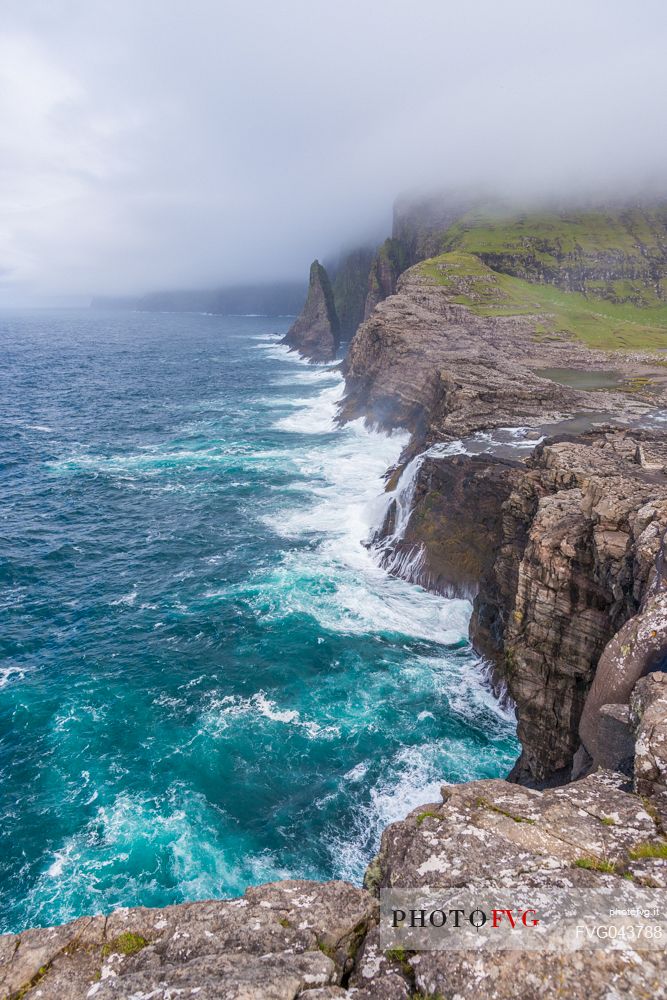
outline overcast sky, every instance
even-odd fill
[[[113,294],[279,277],[303,277],[313,256],[328,256],[341,245],[388,232],[393,196],[407,187],[483,182],[487,187],[538,192],[643,187],[667,179],[667,25],[665,0],[334,0],[0,0],[0,303],[99,293]]]

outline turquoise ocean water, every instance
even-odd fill
[[[422,802],[437,799],[441,782],[504,774],[517,755],[513,720],[499,709],[481,679],[479,664],[466,639],[469,604],[442,599],[386,575],[362,543],[383,514],[383,472],[397,458],[406,438],[373,433],[358,423],[337,430],[333,418],[343,379],[332,367],[306,365],[277,344],[272,334],[287,329],[288,320],[80,311],[36,311],[1,315],[0,419],[0,932],[56,922],[122,905],[150,905],[241,893],[247,885],[282,877],[360,879],[384,826]]]

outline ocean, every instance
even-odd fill
[[[438,801],[441,783],[504,775],[518,754],[513,715],[495,702],[467,636],[470,603],[445,599],[387,575],[365,544],[386,508],[383,474],[398,458],[407,437],[369,431],[360,420],[339,429],[334,420],[344,381],[335,366],[307,365],[276,342],[289,319],[73,310],[1,313],[0,602],[0,932],[56,923],[89,913],[240,894],[248,885],[286,877],[361,879],[385,825],[423,802]]]

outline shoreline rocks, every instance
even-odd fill
[[[415,473],[409,515],[398,532],[398,500],[394,500],[375,545],[383,545],[388,568],[441,593],[475,593],[472,632],[474,645],[494,661],[517,705],[523,753],[513,776],[527,784],[560,784],[544,791],[500,779],[442,787],[442,801],[425,804],[385,830],[362,889],[340,882],[287,881],[250,888],[241,899],[187,903],[158,910],[124,909],[57,927],[0,936],[0,1000],[171,1000],[185,995],[204,1000],[404,1000],[417,997],[511,1000],[519,987],[526,1000],[567,996],[601,1000],[622,996],[666,998],[667,953],[620,950],[550,954],[474,952],[382,952],[375,894],[383,887],[469,888],[477,892],[613,889],[623,879],[640,886],[667,888],[667,690],[664,594],[659,591],[667,523],[667,433],[625,427],[547,440],[527,460],[468,455],[426,456]],[[616,391],[585,392],[542,378],[535,368],[572,366],[604,370],[610,359],[579,344],[534,341],[539,315],[479,317],[412,271],[398,280],[398,293],[380,303],[354,339],[345,367],[348,391],[340,419],[364,418],[385,428],[406,427],[413,435],[405,461],[434,444],[493,428],[540,425],[578,414],[614,409],[627,420],[640,416],[664,396],[664,385],[631,395]],[[307,306],[284,340],[312,360],[331,360],[339,343],[326,272],[314,262]],[[627,373],[642,370],[652,359],[627,355],[616,362]],[[582,780],[566,783],[581,740],[586,759],[576,762]],[[615,755],[622,769],[587,770]]]
[[[495,665],[494,681],[505,683],[517,707],[518,734],[524,750],[512,774],[513,780],[540,786],[569,780],[580,741],[579,723],[602,651],[619,629],[640,609],[667,524],[667,434],[658,428],[638,427],[665,396],[665,381],[655,358],[615,353],[613,363],[621,385],[652,363],[657,374],[649,389],[630,392],[617,388],[581,389],[541,376],[541,370],[609,372],[610,356],[574,341],[536,336],[542,319],[538,314],[486,315],[460,303],[461,294],[501,294],[482,264],[478,272],[467,262],[433,278],[426,266],[413,267],[399,278],[397,293],[381,302],[356,334],[344,364],[347,391],[340,410],[341,422],[360,417],[384,429],[407,428],[413,435],[403,457],[405,471],[419,463],[401,514],[395,496],[374,545],[383,566],[390,572],[442,594],[475,598],[470,634],[474,647]],[[590,415],[589,427],[608,414],[607,427],[548,438],[528,458],[523,443],[510,460],[496,455],[438,454],[438,450],[466,451],[465,442],[496,430],[515,431],[572,424],[572,414]]]
[[[533,998],[583,997],[579,984],[585,979],[587,1000],[607,1000],[612,995],[666,998],[667,953],[662,948],[643,952],[627,942],[625,948],[567,953],[478,950],[410,951],[381,949],[377,895],[382,888],[453,890],[508,906],[518,896],[536,906],[549,906],[555,892],[621,891],[626,887],[667,888],[667,849],[659,798],[664,795],[664,747],[667,736],[667,697],[662,683],[646,678],[637,686],[638,748],[635,783],[645,791],[643,799],[630,789],[625,775],[601,770],[579,782],[540,792],[495,778],[442,787],[441,801],[424,804],[384,830],[378,855],[368,867],[364,889],[341,882],[284,881],[251,888],[239,899],[179,904],[161,909],[120,909],[107,916],[84,917],[62,926],[0,936],[0,997],[5,1000],[165,1000],[193,996],[201,1000],[410,1000],[422,996],[455,996],[467,999],[513,1000],[520,979],[522,996]]]
[[[469,634],[475,649],[494,665],[494,682],[504,683],[516,706],[522,754],[512,774],[513,780],[540,786],[569,780],[582,737],[593,751],[598,707],[609,702],[626,703],[637,679],[651,668],[666,643],[664,597],[654,600],[643,627],[625,625],[639,610],[655,577],[655,567],[667,527],[667,478],[661,469],[667,462],[667,432],[608,430],[546,440],[526,461],[510,461],[493,456],[426,456],[417,469],[408,500],[410,510],[397,536],[395,499],[373,544],[383,566],[393,574],[450,597],[467,597],[474,602]],[[596,669],[611,658],[614,679],[597,692]],[[588,697],[588,714],[581,720]]]
[[[370,894],[345,882],[283,881],[248,889],[240,899],[186,903],[157,909],[137,908],[116,910],[108,916],[84,917],[57,928],[28,930],[18,935],[0,935],[0,999],[13,1000],[16,996],[46,1000],[125,1000],[129,997],[165,1000],[182,996],[195,996],[200,1000],[288,1000],[319,988],[337,987],[350,973],[361,941],[376,916],[376,904]]]

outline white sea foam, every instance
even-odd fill
[[[311,615],[327,630],[359,634],[392,632],[446,644],[458,643],[466,634],[471,607],[467,601],[450,601],[388,575],[368,548],[370,537],[382,521],[389,502],[399,494],[399,530],[404,530],[412,500],[411,489],[405,486],[418,472],[420,459],[413,460],[403,474],[398,490],[388,495],[383,487],[386,470],[396,463],[409,438],[406,432],[390,435],[367,428],[360,419],[338,428],[335,419],[343,390],[343,378],[338,374],[336,383],[302,399],[300,407],[276,424],[278,430],[303,436],[291,452],[291,460],[303,476],[298,488],[306,501],[296,505],[288,490],[280,493],[276,508],[265,519],[275,532],[288,540],[310,539],[315,547],[288,548],[280,566],[251,581],[254,603],[260,616],[277,619],[296,613]],[[307,436],[326,435],[325,439],[308,443]]]
[[[518,426],[514,427],[499,427],[489,431],[482,431],[476,432],[463,440],[459,439],[451,442],[436,443],[423,454],[435,457],[442,457],[455,454],[473,455],[480,454],[491,454],[499,449],[510,448],[517,451],[525,450],[529,451],[545,440],[545,436],[531,437],[536,428],[528,426]]]
[[[174,783],[160,802],[147,795],[121,792],[97,808],[89,820],[45,857],[43,870],[30,889],[26,902],[39,921],[41,912],[48,920],[54,899],[58,899],[58,912],[72,918],[83,908],[86,912],[116,907],[127,898],[141,898],[149,905],[159,905],[163,891],[157,883],[146,879],[146,872],[136,864],[137,844],[146,858],[167,868],[178,889],[180,899],[193,900],[218,896],[222,885],[240,893],[249,884],[289,877],[293,874],[280,866],[267,850],[248,859],[232,828],[221,846],[219,811],[213,811],[204,796],[179,783]],[[122,877],[120,890],[114,875]]]
[[[24,680],[26,676],[30,671],[28,668],[10,664],[4,667],[0,667],[0,690],[9,685],[18,681]]]
[[[368,764],[360,763],[351,768],[344,776],[345,781],[356,782],[361,781],[367,773],[368,769]]]
[[[138,594],[138,592],[135,585],[132,590],[129,592],[116,599],[109,601],[109,606],[132,606],[136,601]]]
[[[351,835],[341,836],[334,828],[329,833],[329,848],[333,870],[339,878],[356,880],[367,864],[369,853],[376,849],[383,829],[390,823],[404,819],[408,812],[425,803],[439,801],[442,778],[434,777],[434,759],[438,754],[440,746],[424,743],[419,746],[401,748],[370,791],[370,799],[364,804],[357,807],[354,818],[354,828]]]
[[[324,368],[313,367],[309,366],[306,370],[298,371],[292,373],[288,376],[283,376],[276,378],[271,381],[272,385],[289,387],[293,388],[295,384],[300,385],[322,385],[326,383],[338,383],[341,379],[339,371],[335,368]]]
[[[343,380],[339,378],[338,383],[324,389],[316,396],[306,401],[295,401],[296,407],[295,412],[286,417],[279,419],[274,425],[276,429],[304,434],[334,433],[337,429],[335,419],[344,390]]]
[[[311,720],[303,719],[299,711],[288,708],[281,708],[261,690],[246,698],[234,695],[225,696],[220,699],[214,698],[202,718],[204,729],[212,735],[220,735],[226,730],[233,719],[240,716],[253,716],[277,723],[302,729],[312,739],[330,739],[341,734],[338,726],[323,726]]]
[[[256,349],[263,350],[267,357],[284,362],[289,361],[302,366],[306,366],[310,369],[325,371],[331,371],[333,364],[329,361],[325,362],[311,361],[306,360],[296,351],[292,349],[287,345],[275,340],[272,342],[261,342],[251,345]]]

